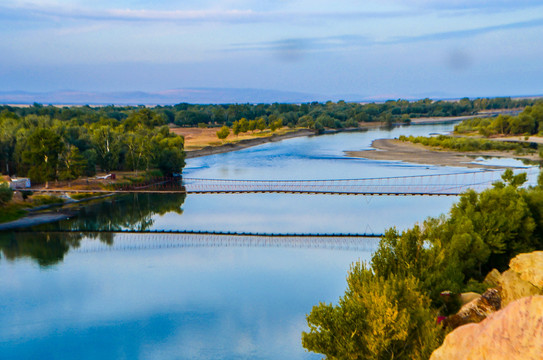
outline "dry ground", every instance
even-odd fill
[[[468,152],[459,152],[444,150],[439,150],[419,144],[415,144],[394,139],[380,139],[374,141],[371,146],[378,150],[352,151],[346,152],[349,156],[365,158],[376,160],[385,160],[402,161],[432,165],[453,166],[483,168],[504,168],[500,166],[491,166],[479,164],[473,164],[474,157],[487,156],[529,159],[538,162],[539,158],[537,154],[525,155],[517,155],[512,152],[490,151]]]
[[[224,140],[218,139],[216,132],[221,128],[196,128],[174,127],[170,127],[170,131],[178,135],[183,135],[185,139],[185,150],[188,151],[201,149],[208,146],[218,146],[229,143],[236,143],[242,140],[257,138],[268,137],[274,134],[281,135],[292,131],[290,128],[284,127],[274,132],[268,129],[263,131],[257,130],[253,132],[241,133],[237,136],[232,133]]]

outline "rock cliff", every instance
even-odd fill
[[[543,251],[537,251],[531,253],[521,254],[512,259],[510,263],[510,269],[501,274],[497,282],[501,288],[502,307],[515,300],[525,297],[535,295],[543,295]]]
[[[430,360],[479,360],[483,359],[502,360],[520,359],[525,360],[540,360],[543,355],[543,296],[538,295],[530,297],[526,297],[512,302],[502,310],[494,313],[478,324],[470,324],[459,327],[447,335],[442,346],[433,353]]]

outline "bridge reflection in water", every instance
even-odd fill
[[[359,251],[366,252],[375,250],[379,242],[379,238],[375,237],[351,236],[276,236],[229,235],[191,234],[181,234],[123,233],[115,233],[112,244],[105,243],[98,241],[82,241],[80,246],[71,250],[71,252],[80,253],[118,251],[129,251],[176,248],[220,247],[275,248],[296,248]]]

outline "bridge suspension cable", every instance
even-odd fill
[[[378,195],[443,195],[456,196],[470,189],[477,191],[481,191],[489,187],[496,181],[500,179],[501,170],[485,170],[445,174],[435,174],[415,176],[405,176],[347,179],[299,180],[243,180],[223,179],[185,178],[183,183],[188,193],[232,193],[255,192],[270,192],[340,194]]]

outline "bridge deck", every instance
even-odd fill
[[[339,195],[384,196],[456,196],[470,189],[477,191],[481,191],[492,186],[494,182],[500,179],[502,171],[494,170],[486,170],[447,174],[433,174],[429,175],[350,179],[302,180],[239,180],[217,179],[185,178],[182,183],[173,180],[167,181],[162,180],[143,184],[132,184],[116,190],[79,190],[67,188],[63,189],[36,189],[32,191],[55,192],[139,193],[158,193],[215,194],[275,193],[296,194]]]

